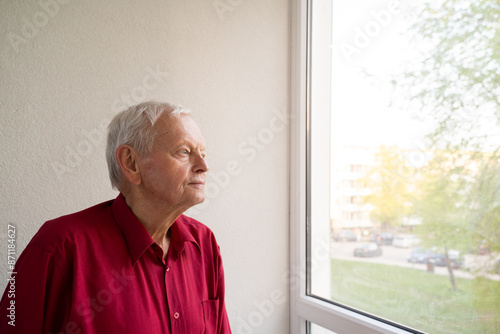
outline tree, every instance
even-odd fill
[[[367,174],[363,180],[367,188],[371,189],[371,194],[365,197],[365,201],[373,206],[371,213],[371,219],[381,225],[382,230],[386,230],[391,226],[401,226],[403,222],[403,218],[408,216],[411,209],[411,201],[410,190],[412,179],[412,171],[411,166],[407,166],[402,152],[397,147],[392,147],[380,146],[376,154],[375,160],[375,165]]]
[[[498,250],[500,243],[499,229],[500,221],[500,160],[498,135],[500,126],[500,2],[496,0],[444,0],[423,3],[407,16],[413,23],[409,31],[416,46],[415,51],[421,56],[403,74],[392,78],[396,95],[406,97],[405,107],[419,112],[414,117],[434,125],[426,140],[427,150],[434,153],[434,157],[425,170],[419,184],[420,196],[415,206],[423,221],[423,233],[432,237],[428,242],[443,245],[444,249],[455,248],[464,250],[485,239],[493,249]],[[451,267],[450,276],[454,288],[456,288]]]
[[[471,210],[468,198],[472,184],[474,171],[469,160],[469,154],[463,152],[459,153],[439,150],[435,150],[433,157],[426,168],[422,170],[422,176],[418,185],[419,199],[416,203],[415,210],[422,219],[422,224],[418,231],[425,246],[436,248],[436,251],[444,253],[453,290],[457,289],[450,253],[452,249],[463,252],[471,248],[472,232],[470,221]]]
[[[474,184],[470,192],[470,196],[469,200],[472,204],[472,214],[471,221],[473,222],[475,232],[473,237],[475,244],[484,243],[493,253],[500,252],[500,160],[497,153],[495,152],[491,154],[482,154],[480,161],[479,171]]]
[[[403,93],[411,104],[419,110],[417,117],[421,119],[433,119],[436,127],[429,135],[431,142],[448,148],[475,150],[495,150],[495,144],[485,138],[485,134],[493,130],[491,122],[483,122],[486,118],[496,124],[497,129],[500,122],[500,3],[496,0],[446,0],[427,2],[410,14],[408,18],[414,22],[409,31],[415,46],[415,52],[420,54],[419,59],[400,76],[393,79],[397,94]]]

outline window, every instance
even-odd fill
[[[500,145],[500,70],[498,40],[500,33],[500,5],[498,1],[446,0],[419,2],[354,0],[350,1],[302,0],[294,3],[294,48],[292,54],[292,107],[294,112],[291,142],[291,270],[295,280],[291,281],[291,331],[297,333],[500,333]]]
[[[309,327],[308,329],[309,333],[314,334],[337,334],[325,328],[320,326],[313,323],[308,323]]]

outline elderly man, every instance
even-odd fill
[[[59,333],[74,334],[106,333],[110,334],[127,333],[230,333],[224,298],[224,276],[220,252],[213,234],[205,225],[182,214],[189,208],[204,201],[205,175],[209,168],[205,160],[205,143],[198,127],[186,109],[166,103],[147,102],[130,108],[117,115],[109,126],[106,156],[112,185],[121,192],[116,199],[45,223],[33,238],[17,261],[15,269],[15,296],[9,296],[7,288],[1,300],[0,333]],[[15,309],[15,321],[8,323],[13,304]]]

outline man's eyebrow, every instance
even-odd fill
[[[176,141],[171,145],[175,148],[178,148],[184,146],[199,148],[201,150],[206,150],[206,144],[204,143],[198,143],[191,141],[183,139],[181,140]]]

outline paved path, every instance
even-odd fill
[[[364,242],[332,242],[331,247],[331,257],[335,259],[340,259],[353,261],[377,263],[417,269],[425,271],[427,270],[426,264],[421,264],[411,263],[406,260],[411,251],[411,249],[399,248],[392,246],[382,246],[383,256],[365,258],[353,257],[353,251],[355,247],[363,243]],[[491,266],[493,259],[489,256],[464,255],[464,267],[477,270],[477,269]],[[470,272],[465,270],[455,269],[454,271],[455,277],[468,279],[472,279],[476,276],[481,275],[490,279],[500,281],[500,275],[496,274],[482,273],[473,274]],[[448,276],[449,274],[447,268],[435,266],[434,269],[434,274]]]

